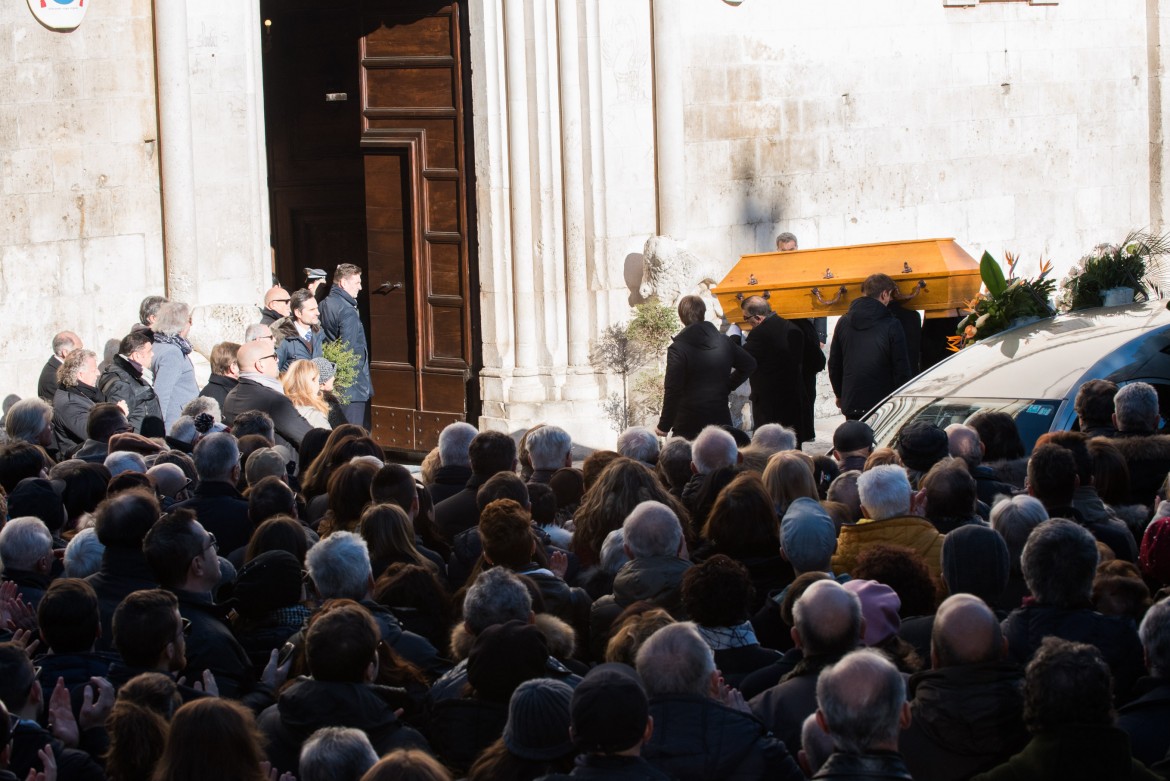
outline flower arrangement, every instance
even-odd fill
[[[1005,277],[999,263],[988,252],[984,252],[980,264],[980,274],[985,290],[964,305],[968,315],[959,323],[956,336],[948,337],[948,350],[956,351],[969,344],[1004,330],[1024,319],[1047,317],[1055,313],[1048,301],[1055,290],[1055,282],[1047,277],[1053,269],[1051,263],[1041,259],[1038,276],[1030,279],[1014,276],[1019,258],[1010,252],[1004,253],[1009,275]]]
[[[1061,283],[1061,308],[1072,310],[1105,305],[1105,291],[1123,288],[1131,290],[1133,294],[1123,294],[1127,303],[1137,300],[1148,300],[1151,290],[1157,293],[1157,287],[1152,277],[1162,272],[1160,256],[1170,253],[1170,234],[1157,235],[1136,231],[1131,233],[1119,244],[1098,244],[1093,251],[1080,259]]]

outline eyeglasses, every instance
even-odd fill
[[[285,298],[281,299],[274,299],[269,303],[290,303],[291,299],[292,298]]]
[[[214,534],[209,532],[208,533],[208,543],[203,549],[204,552],[213,548],[217,551],[219,550],[219,545]]]

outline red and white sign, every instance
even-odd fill
[[[67,31],[78,27],[85,15],[88,5],[93,0],[28,0],[29,8],[38,21],[49,29]]]

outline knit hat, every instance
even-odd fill
[[[324,384],[336,377],[336,368],[333,363],[322,357],[317,357],[312,360],[319,371],[319,383]]]
[[[571,727],[574,744],[582,752],[607,754],[626,750],[638,744],[645,732],[648,716],[648,699],[640,679],[634,669],[619,663],[606,663],[591,669],[574,691],[571,703]]]
[[[516,689],[522,682],[547,675],[548,648],[544,637],[536,627],[517,620],[486,627],[477,637],[468,658],[467,673],[469,683],[481,699],[503,703],[508,702]]]
[[[514,692],[509,704],[507,721],[503,734],[504,743],[510,752],[525,759],[537,761],[550,760],[570,754],[574,748],[569,736],[570,716],[570,702],[574,690],[560,679],[538,678],[523,682]]]
[[[226,603],[231,605],[241,614],[258,617],[277,609],[295,605],[302,600],[303,574],[301,564],[293,554],[283,550],[273,550],[262,553],[243,566],[238,572]]]
[[[872,428],[864,422],[851,420],[843,423],[833,432],[833,448],[838,453],[844,453],[859,450],[873,446],[874,442],[874,434]]]
[[[869,648],[880,644],[898,633],[901,623],[899,612],[901,605],[900,599],[895,591],[888,586],[877,581],[853,579],[842,584],[846,589],[857,595],[861,602],[863,617],[865,621],[864,644]]]
[[[969,593],[979,597],[990,604],[994,604],[1002,594],[1006,587],[1010,572],[1010,555],[1005,541],[999,533],[988,526],[969,524],[958,527],[944,536],[942,548],[942,571],[944,580],[950,593]]]
[[[783,517],[780,530],[781,546],[787,559],[797,572],[822,570],[828,563],[837,547],[836,527],[831,518],[819,502],[807,497],[797,497],[789,506]]]
[[[933,465],[949,456],[949,442],[946,432],[934,424],[923,421],[914,421],[903,428],[898,436],[896,448],[906,468],[922,472],[928,471]]]
[[[265,477],[270,476],[282,477],[287,474],[286,462],[282,454],[275,447],[267,447],[258,449],[250,454],[246,462],[245,471],[246,480],[249,486],[253,486]]]
[[[39,518],[54,535],[60,530],[66,519],[66,511],[60,496],[66,486],[64,480],[50,480],[34,477],[29,477],[21,480],[8,496],[8,517],[13,518],[29,516]]]

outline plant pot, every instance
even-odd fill
[[[1116,288],[1105,289],[1100,292],[1102,299],[1103,306],[1109,307],[1129,304],[1133,302],[1135,290],[1130,287],[1114,287]]]

